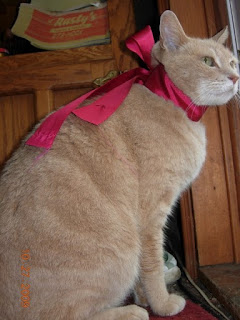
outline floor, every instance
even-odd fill
[[[234,320],[240,320],[240,264],[228,264],[224,265],[220,265],[203,267],[200,268],[200,279],[205,285],[214,295],[225,307],[232,315]]]
[[[180,280],[176,283],[172,285],[168,288],[170,292],[180,293],[182,296],[191,301],[199,305],[206,310],[216,318],[216,319],[221,320],[226,320],[226,318],[225,318],[219,314],[216,310],[211,307],[202,296],[196,289],[188,280],[185,275],[182,271],[182,275]],[[196,284],[207,297],[213,305],[219,309],[226,316],[228,320],[237,320],[237,318],[234,318],[223,305],[216,297],[212,292],[208,290],[206,286],[204,286],[202,281],[198,279],[198,280],[195,281]]]

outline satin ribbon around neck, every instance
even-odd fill
[[[133,84],[137,83],[145,86],[150,90],[159,96],[167,100],[171,100],[175,105],[183,109],[191,120],[198,122],[208,107],[194,105],[189,97],[187,96],[178,88],[174,84],[168,76],[164,69],[164,65],[160,64],[154,68],[151,67],[151,52],[154,42],[151,28],[147,26],[126,41],[127,47],[132,51],[138,54],[141,59],[145,62],[149,69],[137,68],[126,72],[111,80],[104,85],[85,94],[66,105],[47,117],[31,137],[27,140],[26,144],[28,145],[50,149],[63,123],[71,112],[81,119],[96,125],[100,124],[109,118],[117,109],[122,103],[128,94]],[[84,107],[78,108],[81,103],[96,96],[102,96],[94,102]]]

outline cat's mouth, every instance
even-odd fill
[[[219,85],[219,88],[217,88],[218,86],[212,88],[214,93],[216,96],[221,95],[219,96],[230,95],[231,97],[234,96],[236,93],[237,95],[238,87],[238,81],[234,83],[225,83],[225,85]]]
[[[238,85],[236,85],[226,88],[218,93],[217,92],[218,97],[219,105],[227,103],[235,96],[237,95],[238,89]]]
[[[232,93],[232,95],[235,95],[237,93],[238,89],[238,81],[234,84],[230,86],[232,87],[229,87],[226,91],[226,93]]]
[[[236,84],[225,83],[224,86],[222,82],[221,84],[215,82],[213,85],[213,83],[209,83],[209,85],[205,86],[199,86],[199,89],[197,97],[193,100],[196,105],[202,105],[213,106],[226,104],[228,102],[237,94],[238,90],[238,82],[234,83]]]

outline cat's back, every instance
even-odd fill
[[[134,170],[130,167],[133,160],[131,152],[127,145],[124,135],[121,131],[119,126],[100,128],[81,120],[73,115],[70,115],[63,125],[51,149],[47,150],[22,144],[5,166],[0,181],[1,208],[0,221],[1,229],[5,235],[5,229],[9,230],[16,235],[16,230],[20,230],[24,226],[28,226],[30,230],[35,225],[46,230],[51,225],[51,221],[58,215],[58,219],[63,223],[67,221],[70,228],[79,223],[83,225],[93,223],[93,212],[102,211],[101,217],[107,219],[114,219],[114,214],[110,218],[104,212],[104,204],[107,212],[117,206],[125,212],[128,205],[134,206],[137,202],[133,202],[137,181]],[[118,151],[114,150],[111,136],[118,145]]]

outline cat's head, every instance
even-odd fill
[[[222,105],[229,101],[237,92],[239,75],[237,71],[237,65],[238,61],[229,50],[224,45],[228,37],[228,29],[225,28],[212,38],[208,39],[203,39],[191,38],[186,35],[182,27],[175,14],[171,11],[166,11],[161,15],[160,28],[160,40],[154,46],[152,52],[152,65],[155,66],[160,63],[163,64],[168,75],[175,84],[178,87],[187,95],[189,96],[196,105]]]

